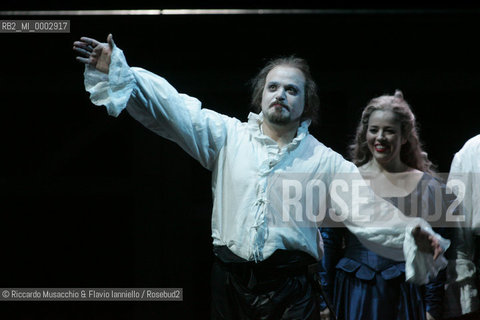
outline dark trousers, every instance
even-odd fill
[[[273,255],[264,261],[258,263],[246,261],[238,257],[231,258],[233,254],[229,251],[224,251],[227,247],[222,247],[222,252],[216,256],[212,269],[212,319],[244,320],[249,319],[304,319],[315,320],[320,319],[319,294],[315,288],[313,274],[317,271],[312,266],[316,266],[316,261],[308,254],[298,251],[277,250]]]

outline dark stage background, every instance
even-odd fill
[[[71,19],[71,34],[0,34],[0,78],[2,151],[0,161],[1,211],[0,226],[2,266],[0,287],[180,287],[184,289],[184,302],[5,302],[0,305],[0,319],[203,319],[209,316],[209,282],[212,257],[210,231],[211,199],[210,174],[174,144],[156,136],[124,113],[116,119],[108,116],[104,108],[91,105],[83,86],[83,66],[75,61],[72,45],[81,35],[103,40],[112,32],[116,43],[123,50],[130,65],[143,67],[168,79],[178,90],[199,98],[205,107],[245,120],[249,111],[249,88],[247,84],[268,58],[286,54],[296,54],[307,59],[319,86],[322,105],[321,123],[311,131],[322,142],[344,156],[363,107],[370,98],[400,89],[411,104],[421,125],[421,137],[431,158],[442,172],[447,172],[453,155],[467,139],[479,133],[478,100],[480,78],[478,36],[480,14],[470,6],[457,5],[456,9],[473,9],[468,11],[417,12],[397,14],[385,12],[291,15],[109,16],[18,17],[4,16],[0,19]],[[83,6],[70,5],[43,7],[30,3],[22,8],[8,0],[2,10],[107,8],[115,9],[128,7],[87,3]],[[174,3],[156,4],[143,2],[137,8],[182,8]],[[244,5],[231,3],[228,7],[254,8],[253,1]],[[200,8],[194,4],[184,2],[183,8]],[[274,7],[274,3],[265,2],[263,7]],[[226,7],[213,2],[210,7]]]

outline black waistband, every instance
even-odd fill
[[[286,276],[309,273],[317,272],[319,265],[313,257],[306,253],[298,250],[286,250],[278,249],[268,258],[260,262],[248,261],[236,255],[225,246],[214,246],[214,252],[216,257],[219,262],[230,271],[242,273],[246,271],[251,271],[268,277],[272,276],[276,277],[281,276]]]

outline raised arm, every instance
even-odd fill
[[[157,134],[176,143],[208,169],[212,170],[218,155],[226,140],[227,132],[236,132],[236,126],[241,124],[238,120],[222,115],[210,110],[201,108],[201,103],[198,99],[180,93],[162,77],[143,69],[129,66],[122,51],[115,45],[111,33],[107,39],[107,43],[101,43],[94,39],[83,37],[78,41],[74,42],[74,51],[79,54],[77,60],[85,64],[85,88],[90,94],[90,98],[93,104],[106,106],[108,113],[113,116],[117,116],[126,108],[128,113],[146,127]]]

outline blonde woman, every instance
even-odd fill
[[[412,319],[440,319],[442,314],[443,287],[445,279],[445,270],[441,271],[433,281],[422,287],[405,282],[405,266],[404,262],[387,259],[367,249],[354,235],[344,228],[321,228],[325,249],[322,278],[328,295],[339,319],[351,320]],[[428,219],[428,215],[434,213],[435,191],[439,189],[444,196],[445,186],[432,175],[431,164],[421,146],[418,135],[415,118],[401,92],[397,90],[394,95],[385,95],[372,99],[364,110],[351,149],[352,160],[359,168],[362,175],[370,184],[375,193],[389,201],[403,211],[406,216],[420,216]],[[438,210],[442,217],[447,198],[437,199],[442,204]],[[445,235],[446,229],[440,230],[436,231]]]

